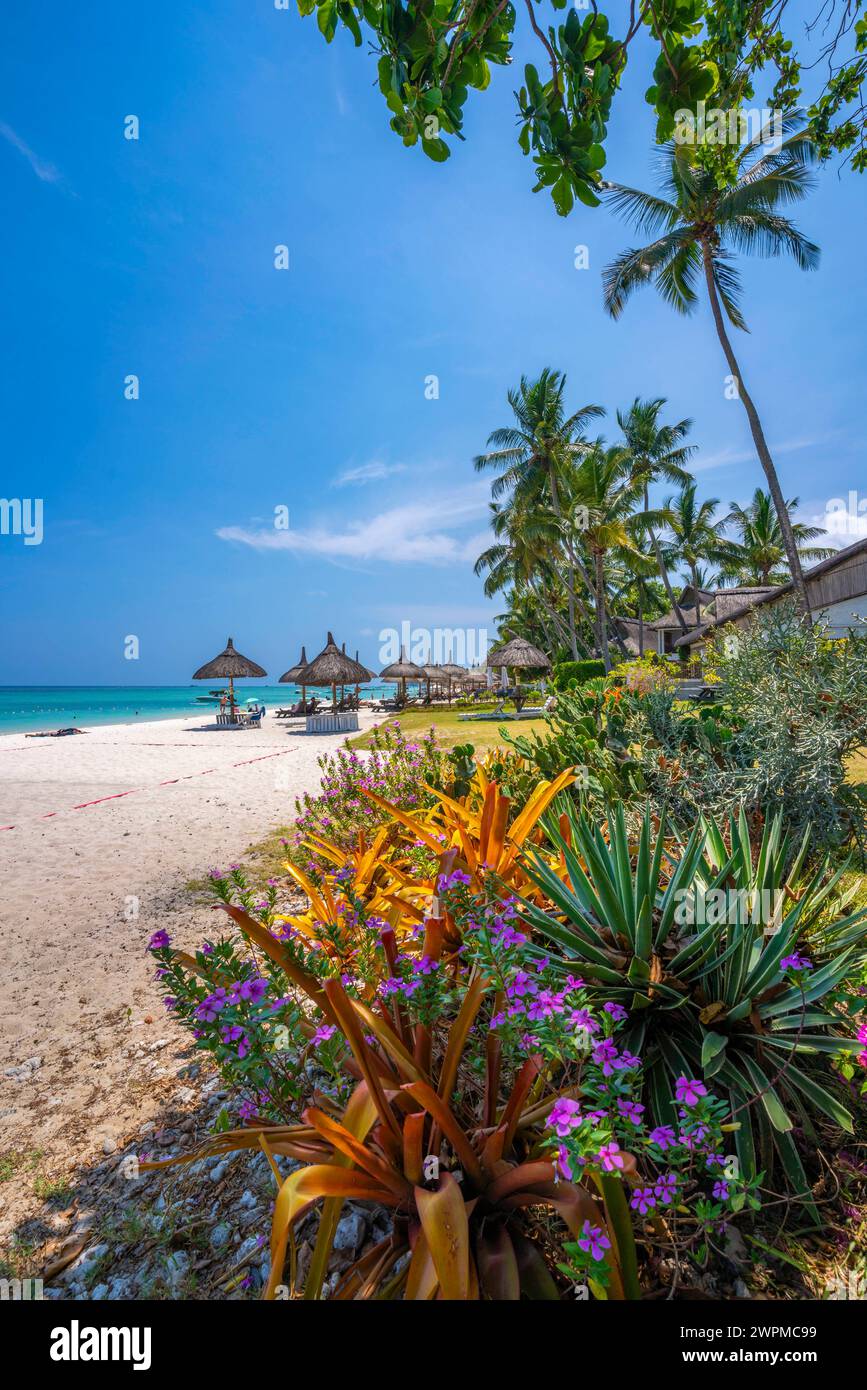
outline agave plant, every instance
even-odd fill
[[[726,835],[715,822],[702,820],[685,840],[646,810],[635,842],[630,841],[622,805],[601,825],[565,800],[559,820],[548,821],[548,832],[561,853],[559,870],[531,847],[525,857],[527,873],[553,904],[552,912],[527,899],[522,912],[527,923],[561,949],[563,970],[579,969],[631,1012],[630,1046],[644,1061],[645,1099],[658,1124],[672,1123],[671,1079],[684,1072],[703,1075],[728,1091],[733,1113],[740,1121],[735,1143],[742,1172],[771,1169],[775,1150],[789,1185],[809,1203],[809,1188],[791,1132],[796,1121],[810,1130],[809,1106],[851,1133],[852,1115],[815,1076],[815,1060],[854,1046],[838,1032],[839,1019],[822,1008],[822,1002],[865,957],[865,909],[838,916],[833,896],[846,866],[830,874],[826,862],[810,873],[804,871],[810,832],[794,847],[778,816],[766,823],[758,847],[752,847],[746,817],[731,818]]]

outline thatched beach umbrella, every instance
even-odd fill
[[[452,681],[462,681],[467,675],[467,669],[454,663],[446,663],[440,668],[446,676],[448,681],[448,699],[450,704],[452,696]]]
[[[236,651],[233,644],[233,639],[229,636],[226,648],[210,662],[199,668],[193,675],[193,680],[211,680],[221,678],[229,678],[229,696],[231,717],[234,722],[234,678],[264,677],[267,673],[256,663]]]
[[[526,639],[517,636],[501,646],[493,648],[487,655],[487,665],[491,667],[500,667],[529,670],[550,671],[551,667],[548,657]]]
[[[283,683],[300,684],[299,679],[300,675],[307,664],[306,651],[306,646],[302,646],[301,654],[298,663],[280,676],[279,683]],[[302,706],[306,706],[306,687],[301,683],[301,692]]]
[[[410,661],[407,657],[404,649],[402,647],[400,659],[390,664],[380,672],[380,678],[391,681],[400,681],[402,698],[405,698],[407,680],[422,682],[426,677],[425,669]]]
[[[336,690],[337,686],[355,682],[358,678],[358,672],[363,669],[337,647],[331,632],[328,631],[326,646],[307,666],[303,667],[298,679],[306,686],[331,686],[333,708],[336,712],[337,703]]]
[[[436,681],[442,683],[448,683],[448,676],[446,671],[442,667],[434,665],[426,665],[424,668],[424,674],[428,684],[428,696],[430,699],[431,689],[431,682]]]

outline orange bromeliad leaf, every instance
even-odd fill
[[[478,1158],[469,1140],[449,1107],[426,1082],[421,1081],[404,1085],[402,1089],[412,1095],[435,1120],[439,1128],[449,1141],[462,1166],[479,1188],[484,1186],[484,1178]]]
[[[423,1230],[418,1230],[408,1270],[405,1294],[405,1301],[430,1301],[437,1291],[438,1283],[437,1271]]]
[[[331,1119],[315,1107],[310,1107],[304,1111],[304,1118],[338,1150],[357,1166],[383,1185],[392,1189],[397,1197],[409,1196],[410,1185],[397,1170],[373,1153],[343,1125]]]
[[[315,1201],[323,1197],[347,1197],[378,1202],[388,1206],[396,1206],[400,1201],[393,1192],[375,1181],[368,1174],[330,1164],[322,1164],[299,1169],[286,1178],[276,1200],[272,1223],[271,1254],[271,1269],[264,1295],[266,1299],[273,1300],[278,1285],[282,1282],[289,1231],[300,1214]]]
[[[511,827],[510,839],[516,846],[520,846],[554,799],[560,792],[575,781],[575,774],[571,767],[561,772],[553,782],[540,784],[531,796]]]
[[[415,1201],[442,1295],[445,1300],[467,1301],[470,1296],[471,1286],[470,1267],[469,1230],[467,1210],[460,1187],[451,1174],[446,1172],[442,1176],[438,1190],[433,1191],[420,1187],[415,1188]]]

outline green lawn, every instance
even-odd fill
[[[867,750],[863,750],[852,755],[847,764],[847,780],[854,782],[863,782],[867,781]]]
[[[382,715],[382,722],[398,720],[405,735],[423,736],[431,727],[435,727],[440,745],[451,748],[458,744],[471,743],[477,752],[484,752],[504,742],[500,730],[506,727],[510,733],[544,732],[548,726],[545,719],[463,721],[457,716],[464,711],[435,707],[427,710],[411,709],[400,715]],[[350,741],[350,746],[363,749],[371,747],[371,732],[367,732]]]

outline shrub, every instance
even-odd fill
[[[305,848],[305,841],[312,836],[323,837],[346,849],[356,841],[359,829],[374,830],[387,818],[365,795],[366,790],[375,790],[390,802],[407,809],[422,809],[436,800],[422,785],[444,786],[450,781],[448,753],[438,747],[434,727],[418,741],[406,738],[396,720],[373,727],[371,751],[365,752],[341,748],[337,752],[323,754],[318,760],[322,773],[320,791],[314,795],[306,794],[296,801],[297,818],[290,844],[291,851],[313,872],[322,867],[320,861]]]
[[[602,677],[606,674],[604,662],[598,659],[558,662],[553,668],[552,681],[556,690],[563,691],[575,684],[579,685],[592,678]]]

